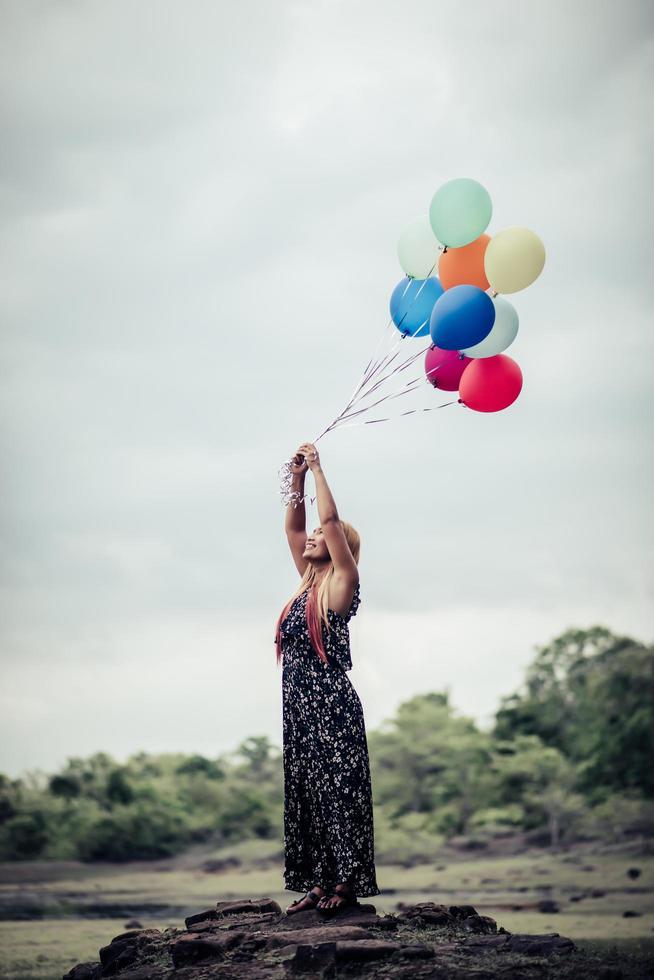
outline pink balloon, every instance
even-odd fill
[[[425,371],[428,379],[435,388],[450,391],[458,390],[460,380],[464,370],[472,359],[462,355],[457,350],[444,350],[433,345],[427,352],[425,358]]]
[[[461,378],[459,389],[460,401],[468,407],[478,412],[495,412],[505,409],[516,400],[522,388],[523,379],[520,367],[510,356],[498,354],[487,358],[470,359],[471,363],[467,365]]]

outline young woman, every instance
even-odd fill
[[[304,502],[292,503],[287,506],[285,524],[287,539],[302,581],[279,617],[275,639],[278,662],[282,661],[285,866],[285,888],[306,893],[285,910],[289,914],[316,906],[328,915],[356,902],[357,897],[381,894],[375,878],[372,799],[366,734],[361,702],[346,672],[351,669],[348,623],[360,604],[358,567],[360,539],[352,525],[340,520],[314,444],[302,443],[293,461],[293,487],[302,497],[307,468],[311,470],[315,481],[320,526],[307,536]]]

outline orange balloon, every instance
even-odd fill
[[[442,285],[445,290],[458,285],[468,284],[476,286],[485,291],[489,288],[489,283],[486,277],[484,266],[484,255],[490,239],[489,235],[483,234],[472,242],[462,247],[456,248],[449,248],[441,254],[439,265],[439,277]]]

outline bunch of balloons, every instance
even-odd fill
[[[515,307],[500,294],[511,294],[528,287],[540,274],[545,264],[545,246],[535,233],[523,227],[510,227],[491,236],[486,233],[492,214],[492,203],[486,188],[471,178],[457,178],[442,185],[433,196],[428,214],[414,220],[404,229],[398,244],[399,261],[406,275],[394,289],[390,301],[391,317],[382,341],[394,325],[399,332],[390,351],[380,357],[375,351],[344,408],[314,439],[314,443],[336,428],[392,421],[392,417],[362,419],[374,406],[414,392],[420,384],[429,383],[433,388],[458,393],[459,398],[438,405],[401,412],[402,416],[422,411],[434,411],[458,402],[478,412],[497,412],[510,406],[522,391],[522,373],[516,361],[504,353],[517,336],[519,321]],[[404,371],[425,352],[424,374],[404,384],[400,390],[381,395],[372,403],[364,404],[381,386]],[[395,365],[404,339],[430,336],[427,352],[421,349]],[[291,461],[286,461],[280,468],[282,501],[286,504],[298,497],[292,486]]]
[[[459,392],[459,402],[479,412],[497,412],[510,406],[520,394],[523,381],[519,365],[504,352],[517,336],[519,321],[517,310],[502,294],[516,293],[533,283],[545,265],[545,248],[537,234],[523,227],[509,227],[490,237],[486,232],[492,216],[492,201],[486,189],[474,179],[458,178],[441,185],[432,198],[428,214],[413,221],[405,228],[398,242],[398,256],[406,277],[395,287],[390,300],[391,320],[403,336],[420,337],[430,335],[431,343],[425,357],[425,375],[434,388]]]

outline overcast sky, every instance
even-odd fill
[[[317,444],[340,514],[361,532],[361,606],[351,625],[353,672],[370,730],[412,694],[447,688],[457,708],[487,724],[501,697],[517,688],[535,649],[565,629],[600,624],[649,642],[654,636],[652,553],[652,113],[653,16],[650,2],[484,2],[315,0],[266,2],[15,0],[1,5],[2,105],[0,305],[2,320],[2,682],[0,772],[59,768],[68,758],[104,749],[121,761],[137,750],[220,753],[259,733],[281,742],[281,677],[274,663],[273,624],[298,580],[284,537],[278,469],[303,440],[313,440],[343,406],[387,325],[389,294],[402,276],[395,251],[399,234],[445,180],[470,175],[486,185],[495,206],[489,233],[524,224],[543,238],[548,260],[539,281],[513,298],[521,328],[510,351],[525,374],[521,398],[503,413],[483,415],[460,406],[330,433]],[[388,403],[395,412],[444,399],[425,384],[423,392]]]

